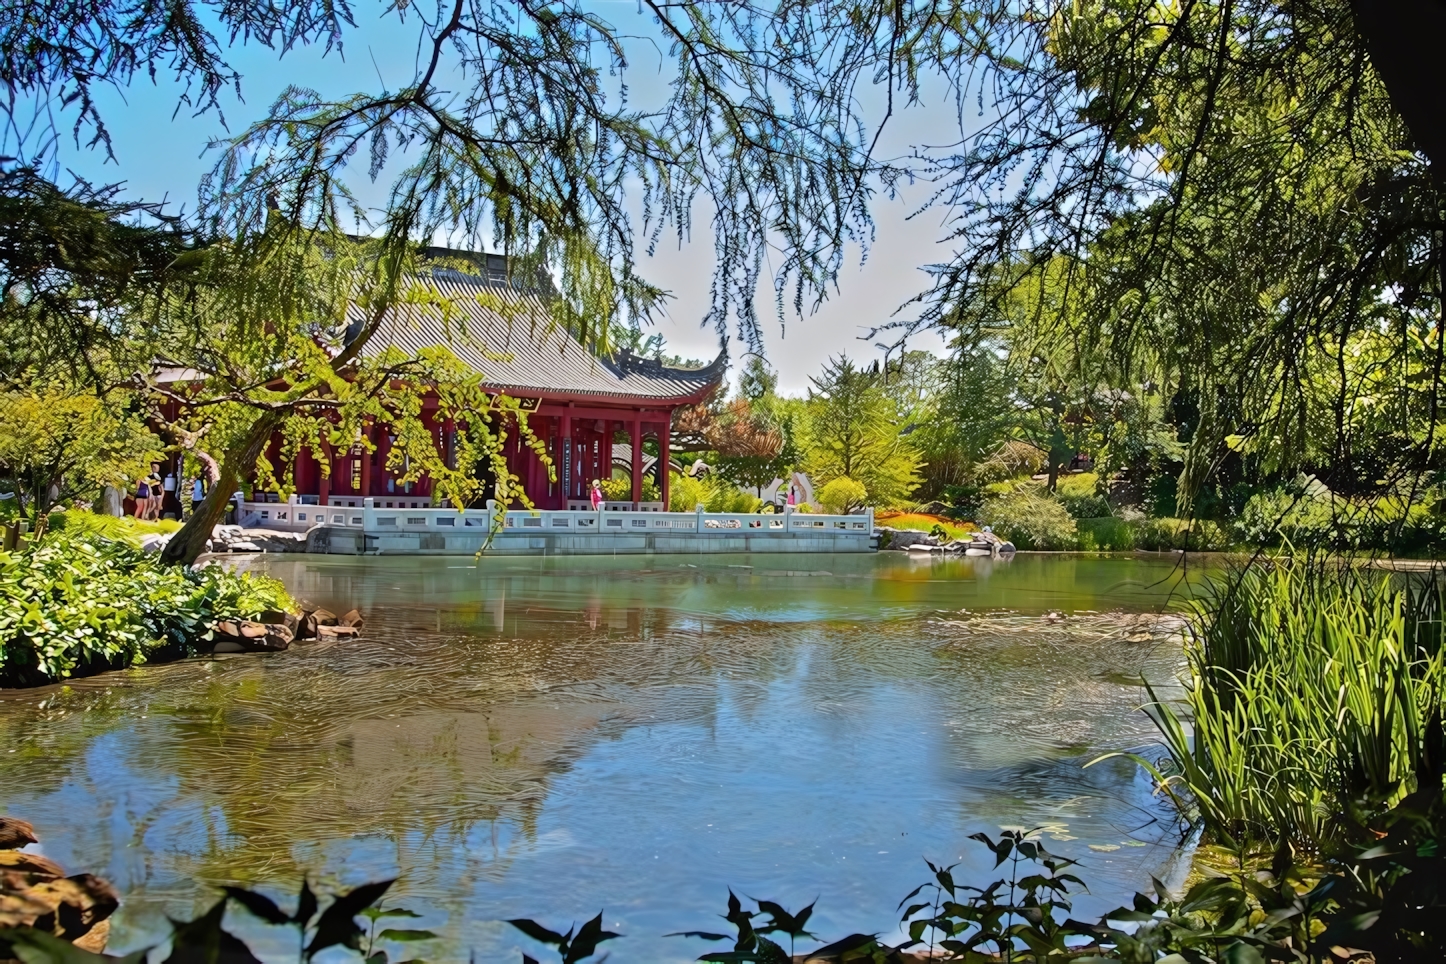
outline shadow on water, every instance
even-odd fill
[[[433,959],[497,959],[517,943],[497,920],[517,916],[582,919],[607,907],[607,926],[630,935],[616,950],[626,960],[689,960],[701,950],[663,932],[707,925],[727,887],[802,904],[818,895],[821,933],[893,928],[893,904],[922,879],[920,856],[979,865],[967,834],[1007,826],[1044,826],[1059,851],[1084,859],[1101,908],[1174,866],[1174,829],[1129,763],[1081,767],[1101,751],[1151,743],[1139,677],[1167,684],[1179,667],[1179,644],[1158,621],[1130,617],[1174,606],[1185,592],[1169,561],[1062,557],[943,561],[881,556],[530,559],[255,557],[309,603],[368,612],[363,640],[295,647],[291,652],[148,667],[0,698],[0,809],[33,820],[57,860],[108,875],[126,896],[112,946],[135,947],[163,930],[163,913],[193,913],[212,897],[207,885],[237,881],[290,889],[303,871],[348,884],[401,873],[400,889],[445,941]],[[285,953],[290,937],[257,933],[252,939]]]

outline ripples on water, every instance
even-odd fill
[[[1020,559],[1006,567],[979,561],[917,564],[893,555],[794,559],[681,563],[671,560],[261,559],[303,599],[340,609],[359,603],[370,616],[364,639],[135,670],[0,699],[0,809],[34,821],[49,852],[67,866],[104,873],[127,895],[111,946],[128,950],[164,932],[163,913],[192,914],[214,897],[210,885],[241,881],[290,892],[304,871],[334,886],[401,874],[397,893],[445,938],[429,959],[515,959],[518,940],[498,919],[531,915],[558,924],[607,909],[606,925],[630,936],[612,945],[617,961],[690,960],[704,948],[663,932],[711,926],[728,888],[797,905],[820,897],[814,922],[822,935],[894,927],[893,904],[923,879],[921,855],[987,871],[968,833],[1008,826],[1046,826],[1051,846],[1084,860],[1096,894],[1080,910],[1112,904],[1174,863],[1172,827],[1128,762],[1081,766],[1104,750],[1143,747],[1152,740],[1138,679],[1168,684],[1180,662],[1168,624],[1091,610],[1157,610],[1179,596],[1168,567],[1129,560]],[[259,946],[288,956],[292,938],[242,924]]]

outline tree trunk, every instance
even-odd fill
[[[249,475],[282,419],[280,413],[266,412],[257,418],[246,437],[234,448],[225,453],[219,476],[199,507],[195,507],[191,517],[163,548],[160,559],[164,565],[191,565],[205,550],[213,529],[224,517],[227,505],[241,480]]]
[[[1067,464],[1073,456],[1073,451],[1060,425],[1057,422],[1053,429],[1048,445],[1048,459],[1046,491],[1051,494],[1056,492],[1061,464]]]
[[[98,514],[116,517],[123,517],[123,494],[120,489],[114,486],[107,485],[102,488],[101,496],[99,501]]]
[[[1392,105],[1401,115],[1418,147],[1428,158],[1433,176],[1438,185],[1446,183],[1446,100],[1441,96],[1446,80],[1446,57],[1442,57],[1441,40],[1446,34],[1446,3],[1436,0],[1351,0],[1355,28],[1364,40],[1372,65],[1383,81]]]

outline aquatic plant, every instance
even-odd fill
[[[1149,709],[1164,739],[1167,757],[1159,767],[1142,760],[1188,820],[1198,823],[1209,840],[1236,846],[1284,844],[1321,853],[1362,839],[1370,822],[1418,790],[1441,794],[1446,751],[1442,704],[1446,696],[1446,587],[1433,577],[1393,577],[1365,569],[1285,559],[1248,568],[1223,581],[1213,594],[1197,602],[1187,651],[1186,718],[1156,699]]]
[[[269,578],[234,573],[214,565],[195,570],[159,566],[154,556],[126,543],[53,533],[19,551],[0,553],[0,686],[36,685],[140,663],[161,656],[193,655],[210,636],[212,622],[221,617],[252,617],[266,610],[291,608],[292,603],[282,584]]]
[[[594,955],[599,944],[622,936],[602,929],[602,911],[597,916],[583,924],[580,928],[570,927],[566,933],[555,932],[530,919],[512,919],[507,922],[534,940],[553,947],[557,950],[563,964],[576,964]],[[537,960],[524,953],[522,957],[524,964],[538,964]]]
[[[691,931],[668,935],[731,943],[731,949],[706,952],[696,960],[724,964],[788,964],[794,960],[907,964],[942,961],[994,964],[1121,961],[1130,964],[1262,964],[1266,961],[1324,964],[1369,953],[1377,964],[1446,960],[1446,848],[1441,847],[1446,811],[1439,794],[1416,793],[1376,823],[1377,845],[1364,853],[1316,867],[1299,866],[1288,847],[1278,848],[1267,866],[1205,876],[1178,896],[1154,879],[1152,890],[1090,922],[1072,918],[1071,896],[1088,889],[1075,861],[1048,852],[1035,831],[1006,830],[997,840],[981,832],[971,837],[994,853],[996,869],[1008,865],[1008,874],[979,887],[956,879],[955,867],[928,863],[932,878],[899,903],[908,940],[894,947],[875,934],[856,933],[796,956],[794,941],[817,938],[806,930],[815,904],[791,913],[776,901],[755,900],[750,911],[730,889],[724,917],[735,933]],[[380,919],[421,916],[409,910],[378,906],[394,880],[363,885],[335,896],[321,913],[317,897],[304,880],[291,914],[263,894],[227,886],[220,901],[193,922],[175,922],[166,963],[205,962],[258,963],[246,944],[220,926],[230,902],[271,925],[297,928],[297,959],[305,964],[325,950],[349,950],[368,964],[389,964],[386,946],[435,940],[431,930],[375,929]],[[0,929],[0,952],[10,951],[26,964],[146,964],[158,948],[145,948],[122,959],[88,953],[34,928]],[[603,929],[603,913],[561,934],[525,917],[506,921],[528,937],[555,950],[562,964],[577,964],[595,958],[601,944],[623,936]],[[770,936],[788,935],[789,949]],[[525,951],[521,964],[538,964]]]

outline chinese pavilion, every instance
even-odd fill
[[[540,509],[586,508],[591,479],[612,477],[615,433],[629,435],[633,504],[641,502],[644,469],[656,469],[663,506],[667,506],[670,432],[674,410],[703,401],[720,384],[727,362],[723,354],[701,370],[675,368],[625,352],[600,358],[563,333],[543,335],[524,320],[548,316],[540,292],[517,287],[509,280],[504,256],[436,250],[431,253],[474,263],[476,273],[434,266],[427,281],[462,311],[465,337],[450,336],[435,316],[403,309],[387,319],[366,348],[372,354],[393,347],[410,355],[431,346],[444,346],[482,375],[486,386],[518,400],[535,435],[543,440],[556,471],[552,479],[542,461],[511,432],[505,454],[511,472],[520,479],[529,498]],[[295,463],[296,492],[306,501],[325,505],[340,499],[430,497],[432,483],[426,478],[403,488],[386,469],[391,440],[381,427],[372,427],[368,438],[374,447],[333,453],[331,476],[323,477],[318,460],[304,450]],[[479,302],[476,295],[484,292],[507,306],[506,316]],[[659,458],[645,460],[642,446],[646,438],[656,439]],[[442,426],[438,444],[450,449],[450,427]],[[268,456],[275,463],[280,451],[280,438],[273,440]]]

